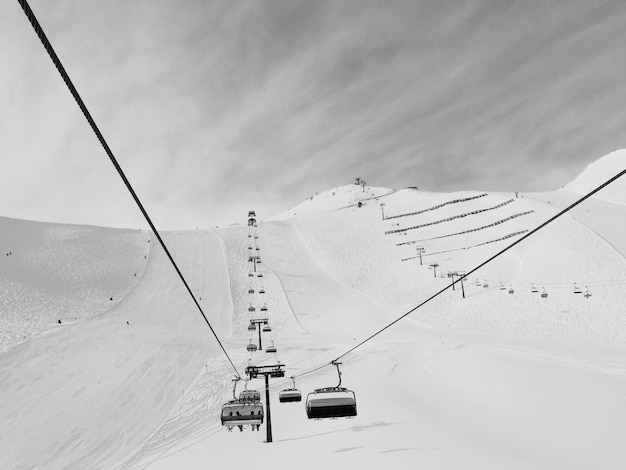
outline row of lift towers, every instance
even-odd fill
[[[467,279],[465,271],[448,271],[447,274],[440,273],[441,278],[447,277],[452,279],[452,285],[454,291],[457,280],[459,280],[463,298],[465,298],[465,292],[464,283]],[[409,245],[415,245],[416,251],[416,258],[419,258],[420,265],[423,265],[423,255],[426,251],[425,247],[421,245],[417,245],[417,241],[406,241],[395,244],[396,246]],[[585,290],[584,295],[581,288],[574,282],[573,294],[583,294],[583,297],[587,299],[592,296],[588,286],[585,286]],[[504,285],[501,281],[498,289],[514,295],[515,291],[512,285],[509,285],[508,290]],[[482,282],[478,279],[476,279],[476,286],[485,288],[489,288],[489,283],[486,279]],[[437,269],[440,265],[435,261],[427,266],[434,271],[434,277],[437,277]],[[548,298],[548,292],[544,286],[540,295],[543,298]],[[531,282],[531,293],[539,293],[539,289]],[[386,203],[380,203],[383,222],[385,220],[384,207]],[[394,226],[399,226],[399,222],[391,225]],[[402,234],[407,235],[406,230]]]
[[[253,431],[258,430],[265,419],[266,427],[266,442],[272,442],[271,410],[270,403],[269,378],[281,378],[285,376],[284,363],[262,366],[248,365],[245,370],[247,377],[245,390],[236,395],[237,382],[242,379],[236,376],[233,380],[233,399],[222,405],[221,422],[230,431],[237,426],[241,432],[244,427],[250,426]],[[309,419],[352,417],[357,416],[355,392],[341,386],[341,372],[339,368],[340,363],[333,363],[337,369],[339,384],[335,387],[327,387],[315,390],[307,395],[305,408]],[[254,304],[254,284],[256,279],[260,285],[258,293],[262,295],[266,292],[263,286],[263,276],[255,211],[248,211],[248,235],[247,252],[248,262],[252,264],[248,274],[250,281],[248,292],[250,296],[249,314],[256,316],[256,308]],[[272,332],[268,318],[250,318],[248,328],[251,334],[258,330],[258,346],[250,339],[247,350],[251,355],[262,350],[262,332]],[[293,386],[279,391],[279,403],[302,402],[302,392],[295,387],[295,377],[292,376]],[[264,377],[265,385],[265,412],[261,400],[261,393],[256,390],[248,390],[247,385],[248,380],[254,379]],[[276,353],[277,349],[273,342],[265,348],[266,353]],[[259,311],[265,314],[268,310],[265,301]]]

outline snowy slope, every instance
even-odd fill
[[[265,444],[265,432],[228,432],[219,424],[220,405],[231,397],[231,370],[158,249],[154,249],[139,283],[111,311],[78,324],[35,338],[0,355],[0,445],[9,450],[0,459],[2,468],[42,468],[201,469],[211,466],[253,465],[278,469],[358,466],[363,468],[506,469],[620,469],[626,457],[626,406],[626,327],[621,300],[626,293],[626,205],[594,198],[473,275],[464,284],[466,299],[451,289],[342,359],[343,384],[357,393],[358,416],[350,420],[307,420],[303,403],[278,404],[277,391],[292,384],[287,377],[270,381],[274,443]],[[522,195],[468,191],[449,194],[348,185],[317,195],[295,208],[259,224],[257,231],[235,225],[212,233],[199,231],[168,234],[167,240],[240,372],[248,364],[285,364],[288,377],[325,364],[450,283],[447,271],[468,271],[573,201],[577,193],[571,188],[546,193]],[[247,352],[247,321],[260,315],[264,303],[273,329],[263,340],[276,342],[277,353]],[[305,396],[315,388],[337,384],[337,374],[330,366],[296,379]],[[249,252],[259,252],[263,277],[250,276]],[[573,292],[574,284],[590,290],[590,298]],[[531,291],[531,286],[547,290],[547,299]],[[262,380],[252,380],[247,387],[262,390]],[[415,246],[424,247],[421,266]],[[437,262],[437,276],[428,266]],[[43,443],[33,451],[32,440]]]
[[[298,205],[282,213],[267,219],[268,221],[277,220],[310,214],[330,211],[351,206],[388,195],[396,191],[388,188],[380,187],[362,186],[354,184],[335,188],[315,195]]]
[[[626,457],[623,396],[626,389],[626,329],[619,299],[625,294],[626,268],[622,247],[606,239],[626,239],[626,224],[612,224],[611,235],[603,234],[602,218],[612,213],[598,200],[595,215],[583,223],[578,214],[564,218],[472,277],[465,286],[467,297],[464,301],[458,292],[448,292],[344,360],[344,384],[357,390],[360,415],[354,420],[311,422],[306,419],[302,405],[272,403],[274,444],[262,445],[262,437],[253,433],[226,433],[214,422],[210,438],[190,446],[184,441],[148,468],[199,468],[217,452],[236,456],[241,446],[274,468],[333,468],[357,464],[369,468],[565,468],[618,468]],[[474,192],[443,194],[402,191],[384,197],[386,216],[420,213],[382,221],[379,200],[365,201],[361,208],[329,202],[329,208],[259,225],[259,231],[272,239],[262,252],[266,268],[276,271],[294,313],[310,335],[280,339],[279,357],[296,373],[329,361],[387,322],[389,314],[401,314],[449,283],[448,278],[435,277],[427,265],[437,260],[440,271],[468,270],[557,212],[562,191],[532,197]],[[298,381],[303,391],[337,382],[332,367]],[[574,282],[593,289],[589,299],[572,292]],[[425,246],[424,265],[420,267],[415,248],[408,240]],[[533,283],[550,293],[546,300],[529,291]],[[349,197],[352,188],[332,190],[340,200]],[[214,415],[219,416],[219,402],[211,401]],[[277,381],[273,393],[290,383]]]
[[[423,199],[419,192],[405,193],[399,192],[386,198],[386,213],[395,215],[424,211],[419,214],[381,221],[379,208],[372,205],[297,218],[296,224],[308,249],[323,268],[345,284],[402,313],[449,283],[449,278],[439,276],[450,271],[468,271],[557,212],[551,205],[505,194],[484,194],[478,198],[451,204],[445,203],[470,198],[479,193],[427,194]],[[593,338],[597,337],[626,339],[626,321],[620,304],[612,299],[626,294],[626,252],[620,252],[591,230],[567,215],[557,222],[473,275],[465,286],[467,297],[460,312],[457,293],[449,292],[435,300],[436,309],[427,308],[412,316],[430,324],[485,332]],[[589,298],[573,294],[574,282],[582,288],[589,287],[593,295]],[[626,240],[625,227],[611,227],[611,237]],[[548,302],[529,291],[534,283],[541,291],[545,288],[549,295]],[[415,246],[425,247],[420,267]],[[437,278],[428,265],[437,262]],[[520,303],[528,308],[528,313],[520,315]],[[420,227],[396,233],[384,233],[416,226]],[[516,291],[512,296],[507,293],[510,286]],[[563,314],[567,314],[571,321],[563,321]]]
[[[118,305],[105,314],[30,340],[0,355],[0,446],[3,450],[0,460],[0,468],[113,468],[116,462],[127,459],[155,430],[195,378],[216,346],[203,322],[160,248],[154,246],[145,271],[138,284]],[[200,296],[210,318],[221,335],[229,334],[232,309],[222,242],[208,232],[168,233],[166,239],[183,272],[188,276],[192,289]],[[89,262],[89,256],[77,264],[83,265]]]
[[[602,183],[625,169],[626,169],[626,149],[621,149],[605,156],[592,163],[576,178],[571,182],[563,187],[564,189],[578,193],[584,194],[596,188]],[[610,202],[621,204],[626,204],[626,182],[621,178],[600,191],[595,197]]]
[[[67,326],[101,314],[116,306],[137,284],[145,268],[150,250],[150,235],[145,232],[59,224],[47,224],[0,217],[0,312],[0,351],[6,351],[38,334]]]

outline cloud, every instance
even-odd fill
[[[393,187],[414,185],[433,190],[547,190],[566,184],[591,161],[625,144],[624,116],[626,47],[625,10],[620,1],[564,3],[474,1],[470,2],[300,1],[116,2],[37,2],[32,6],[103,132],[149,210],[166,227],[212,226],[246,218],[238,214],[254,207],[262,217],[279,212],[315,193],[363,177],[371,184]],[[18,7],[3,5],[0,11],[2,37],[0,84],[0,156],[10,156],[1,177],[0,214],[18,217],[133,227],[142,222],[113,169],[80,115]]]

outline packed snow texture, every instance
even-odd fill
[[[32,222],[0,217],[0,351],[6,351],[36,335],[92,318],[113,308],[136,286],[144,271],[150,251],[150,236],[147,232]]]
[[[592,163],[576,178],[571,182],[563,188],[581,194],[586,194],[600,185],[610,178],[615,176],[626,168],[626,149],[622,149],[611,153],[599,159]],[[606,188],[599,192],[595,197],[609,202],[626,205],[626,186],[621,180],[615,183],[609,184]]]
[[[165,238],[202,308],[241,374],[246,365],[285,364],[286,377],[270,381],[273,444],[264,443],[265,432],[228,432],[219,423],[221,405],[232,397],[233,370],[159,247],[148,248],[147,233],[35,223],[0,219],[13,235],[4,251],[18,253],[2,259],[2,285],[13,315],[9,330],[29,332],[25,343],[12,342],[0,358],[0,440],[2,468],[201,469],[247,462],[277,469],[358,467],[375,468],[483,469],[487,468],[620,469],[626,457],[626,406],[626,323],[622,305],[626,289],[626,207],[618,196],[626,193],[623,178],[581,205],[454,286],[448,272],[468,272],[575,201],[585,184],[598,184],[624,169],[623,151],[600,159],[563,190],[533,194],[462,192],[446,194],[351,185],[320,193],[291,210],[260,222],[257,227],[235,226],[217,230],[168,233]],[[303,403],[278,404],[277,391],[292,386],[291,374],[304,395],[316,388],[338,384],[335,368],[327,366],[307,375],[298,375],[337,358],[379,329],[445,288],[443,293],[342,359],[342,385],[356,391],[358,416],[349,420],[307,420]],[[263,334],[264,347],[273,340],[277,353],[247,352],[246,346],[258,338],[246,329],[250,319],[267,316],[273,331]],[[61,328],[53,327],[62,303],[56,299],[73,299],[72,308],[86,312],[81,323]],[[23,285],[40,293],[35,303],[23,302]],[[265,391],[259,378],[237,386]],[[262,261],[255,273],[249,254],[258,253]],[[100,258],[115,249],[124,253],[111,261]]]

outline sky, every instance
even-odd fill
[[[626,3],[620,1],[555,0],[431,0],[315,0],[193,1],[159,0],[55,1],[31,0],[30,5],[119,162],[159,229],[207,228],[245,222],[248,210],[254,209],[261,220],[281,212],[320,192],[364,178],[371,185],[400,189],[411,185],[426,190],[545,191],[559,188],[575,178],[589,164],[611,151],[626,147]],[[46,221],[124,227],[146,227],[146,223],[82,115],[16,1],[0,3],[0,216]]]

